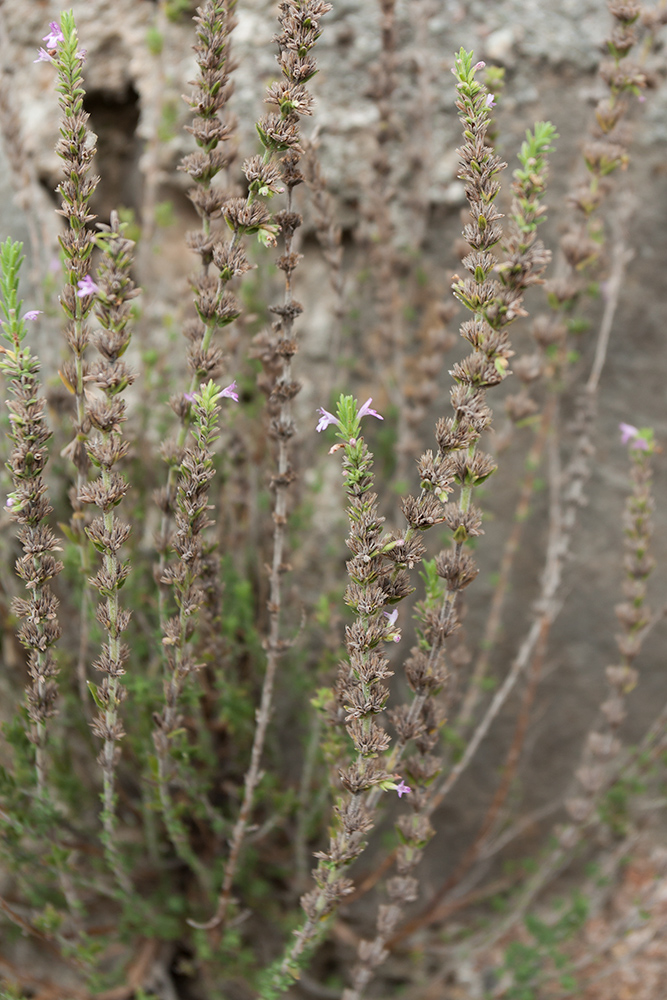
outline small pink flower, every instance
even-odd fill
[[[46,49],[56,49],[57,44],[64,41],[64,36],[60,27],[56,22],[50,22],[49,27],[49,33],[43,37],[43,40],[46,44]]]
[[[639,96],[638,94],[638,101],[639,103],[643,103],[646,102],[646,97],[644,94],[640,94]]]
[[[621,434],[621,444],[630,444],[632,449],[645,451],[649,450],[649,444],[647,440],[641,436],[639,430],[633,425],[621,422],[619,426]]]
[[[361,407],[358,412],[358,417],[360,418],[366,415],[370,415],[375,417],[380,420],[384,419],[378,412],[370,407],[370,405],[372,402],[372,397],[370,397]]]
[[[85,277],[77,282],[78,291],[77,292],[77,297],[82,298],[92,295],[99,291],[99,287],[93,280],[90,275],[86,275]]]
[[[220,396],[233,399],[235,402],[239,402],[239,397],[237,389],[237,384],[235,380],[232,383],[221,391]]]
[[[321,415],[316,429],[318,433],[322,431],[331,425],[336,425],[340,427],[340,423],[337,417],[323,408],[318,408],[317,412]],[[359,409],[357,415],[359,419],[367,415],[373,416],[380,420],[384,419],[378,412],[371,407],[372,396]],[[354,445],[357,439],[353,438],[349,442],[350,445]]]
[[[637,436],[638,430],[635,426],[622,422],[619,426],[621,434],[621,443],[626,444]]]
[[[338,424],[338,420],[334,415],[322,408],[318,408],[317,412],[320,414],[320,418],[316,428],[317,432],[320,433],[329,426],[333,424]]]
[[[489,93],[486,98],[485,105],[487,109],[495,107],[496,105],[493,95]]]
[[[190,403],[194,403],[195,401],[195,393],[186,392],[184,394],[183,392],[183,397],[186,401]]]
[[[43,62],[54,62],[53,57],[42,46],[38,51],[38,57],[33,61],[34,63]]]
[[[473,67],[473,71],[477,71],[482,69],[486,67],[486,63],[483,61],[478,61]]]
[[[396,786],[396,790],[399,797],[400,798],[405,794],[411,793],[411,788],[401,779],[400,783]]]
[[[43,311],[39,310],[30,310],[24,314],[23,319],[26,320],[32,321],[36,320],[39,315],[42,315]]]

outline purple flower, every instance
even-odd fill
[[[236,381],[233,381],[230,385],[225,388],[220,392],[220,396],[233,399],[236,402],[238,402],[239,398]]]
[[[321,432],[329,426],[335,424],[340,428],[341,424],[337,417],[323,408],[318,408],[317,412],[321,415],[316,428],[317,432]],[[379,413],[370,406],[372,402],[372,396],[361,406],[357,413],[357,418],[359,419],[367,415],[371,415],[380,420],[384,419]],[[354,443],[352,439],[350,443]]]
[[[400,798],[405,794],[411,793],[411,788],[401,779],[400,783],[396,786],[396,790],[399,797]]]
[[[23,319],[26,320],[33,321],[37,319],[37,317],[44,312],[40,310],[30,310],[24,314]]]
[[[488,109],[495,107],[496,103],[492,94],[488,93],[486,98],[485,107]]]
[[[473,71],[477,71],[482,69],[485,68],[486,64],[484,61],[478,61],[473,67]]]
[[[57,22],[50,22],[49,27],[49,33],[43,37],[43,40],[46,44],[46,49],[52,49],[56,48],[57,44],[64,41],[64,36],[60,27]]]
[[[630,444],[633,450],[649,450],[649,444],[647,440],[641,436],[640,432],[635,426],[622,422],[619,426],[621,434],[621,444]]]
[[[334,415],[322,408],[318,408],[317,412],[320,414],[320,418],[316,428],[317,432],[321,432],[329,426],[333,424],[338,424],[338,420]]]
[[[360,418],[366,415],[371,415],[375,417],[380,420],[384,419],[378,412],[370,407],[370,405],[372,402],[372,397],[370,397],[361,407],[358,412],[358,417]]]
[[[34,63],[41,62],[54,62],[53,57],[42,46],[38,51],[38,57],[33,61]]]
[[[638,430],[635,426],[621,422],[619,426],[621,434],[621,444],[627,444],[637,436]]]
[[[82,298],[92,295],[99,291],[99,287],[93,280],[90,275],[86,275],[85,277],[77,282],[78,291],[77,292],[77,297]]]

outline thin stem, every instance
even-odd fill
[[[248,825],[251,817],[256,789],[261,777],[261,761],[270,718],[276,674],[285,645],[280,638],[282,597],[281,586],[282,575],[285,571],[284,554],[286,540],[288,488],[292,478],[289,441],[291,436],[278,435],[278,469],[273,481],[275,490],[273,547],[269,583],[269,634],[266,644],[267,655],[265,671],[248,769],[245,778],[242,804],[230,838],[230,849],[214,916],[204,924],[190,922],[195,926],[211,930],[225,922],[231,901],[231,894]],[[283,337],[287,342],[292,336],[292,321],[289,310],[293,300],[290,271],[286,271],[284,299]],[[288,397],[282,399],[276,423],[287,431],[292,426],[291,402]],[[276,384],[289,387],[292,383],[291,354],[282,357],[282,370]],[[285,258],[292,253],[292,231],[285,232]],[[288,187],[287,212],[292,213],[292,187]]]
[[[614,249],[610,274],[606,284],[606,298],[604,311],[597,340],[593,364],[586,386],[587,390],[590,394],[596,393],[606,360],[611,332],[621,290],[627,266],[634,256],[634,250],[626,246],[620,239],[618,231],[614,243]]]
[[[331,9],[330,4],[317,0],[304,0],[298,7],[298,15],[291,3],[281,4],[279,16],[280,33],[277,37],[282,78],[268,87],[266,102],[279,110],[265,116],[256,124],[265,155],[252,158],[243,165],[249,184],[247,199],[226,212],[229,221],[255,218],[254,228],[264,232],[265,242],[275,244],[275,226],[268,225],[268,212],[255,200],[260,193],[276,192],[279,175],[287,188],[286,209],[275,216],[284,241],[284,251],[276,262],[285,275],[283,303],[271,309],[277,317],[267,352],[270,375],[269,406],[271,417],[271,434],[277,441],[277,470],[270,483],[274,492],[273,519],[273,547],[269,580],[269,632],[266,642],[266,666],[241,807],[232,832],[230,848],[215,915],[205,924],[191,924],[211,929],[224,923],[230,907],[232,890],[261,772],[261,760],[271,713],[274,686],[280,658],[288,645],[281,637],[282,592],[281,577],[288,568],[284,559],[287,536],[288,491],[295,475],[291,466],[291,439],[295,432],[291,401],[301,387],[293,380],[291,359],[298,349],[293,333],[294,318],[303,310],[292,296],[292,277],[300,256],[293,250],[293,237],[302,219],[293,209],[293,188],[304,180],[298,166],[300,155],[300,116],[310,113],[312,98],[303,84],[314,74],[315,64],[310,52],[320,35],[319,18]],[[242,229],[237,225],[230,253],[234,253]],[[280,172],[270,163],[276,153],[280,153]],[[213,257],[219,267],[220,257]]]
[[[532,651],[528,668],[529,679],[515,726],[514,734],[505,762],[500,783],[483,819],[477,834],[452,875],[436,890],[427,908],[410,924],[414,927],[419,927],[430,922],[439,908],[442,900],[459,882],[480,856],[486,839],[492,831],[510,788],[519,760],[528,725],[531,707],[535,697],[549,632],[545,627],[541,632],[537,643]],[[550,547],[557,546],[560,540],[560,526],[561,516],[559,491],[560,487],[560,473],[557,444],[552,430],[549,441],[551,497],[550,522]]]
[[[516,555],[519,549],[525,523],[527,519],[534,490],[537,471],[552,425],[555,413],[555,400],[551,397],[541,417],[539,430],[526,461],[527,471],[523,479],[514,514],[512,530],[506,541],[499,569],[498,576],[480,644],[480,649],[461,708],[454,724],[457,732],[462,733],[469,727],[482,694],[483,681],[487,673],[492,653],[502,625],[502,612]]]
[[[312,789],[322,730],[322,718],[320,712],[314,712],[312,718],[311,729],[306,749],[299,788],[298,805],[294,843],[294,853],[297,882],[297,887],[303,887],[307,881],[307,846],[308,824],[313,814]]]
[[[591,375],[580,399],[580,424],[575,452],[563,477],[567,487],[563,497],[563,511],[561,535],[548,546],[540,593],[536,606],[539,610],[503,683],[496,693],[460,759],[454,766],[445,780],[435,791],[430,801],[429,814],[433,812],[450,792],[470,763],[496,717],[534,654],[535,649],[544,642],[562,606],[558,596],[562,581],[562,571],[573,537],[577,512],[583,499],[590,460],[589,439],[595,412],[594,404],[596,391],[609,344],[609,329],[613,323],[618,297],[615,293],[609,295],[598,332]],[[615,244],[614,263],[612,269],[615,285],[621,283],[628,259],[624,246],[618,240]]]
[[[168,833],[179,856],[195,871],[205,891],[209,891],[209,880],[205,868],[191,848],[186,829],[177,814],[169,788],[173,767],[171,744],[179,729],[181,695],[188,678],[198,665],[194,662],[192,641],[197,617],[203,600],[203,593],[199,585],[204,551],[202,534],[211,523],[207,515],[210,483],[215,474],[211,448],[217,437],[219,407],[218,400],[224,396],[238,399],[232,386],[220,391],[211,379],[193,399],[193,441],[186,450],[181,464],[176,497],[176,531],[173,542],[177,560],[169,569],[164,582],[172,582],[179,613],[165,623],[163,641],[167,662],[164,685],[165,704],[160,715],[154,716],[155,726],[153,736],[158,762],[158,788]]]

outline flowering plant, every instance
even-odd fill
[[[87,65],[72,10],[50,23],[30,72],[37,90],[51,77],[59,105],[57,244],[46,225],[36,124],[24,144],[19,87],[0,87],[0,127],[30,234],[30,266],[19,298],[23,246],[10,237],[0,244],[0,365],[6,397],[0,596],[4,688],[0,772],[0,959],[8,999],[277,996],[442,995],[442,961],[471,996],[488,992],[491,968],[498,997],[587,994],[588,905],[606,907],[622,857],[632,854],[660,795],[645,796],[636,820],[633,799],[651,786],[666,744],[664,708],[635,748],[623,727],[646,673],[648,639],[664,615],[649,608],[654,557],[652,480],[662,452],[653,429],[620,423],[621,448],[610,449],[604,508],[619,517],[581,516],[596,455],[598,398],[629,255],[621,209],[607,198],[631,158],[626,116],[657,82],[655,39],[667,13],[613,0],[598,101],[574,172],[551,121],[513,128],[524,104],[516,86],[533,72],[518,36],[516,75],[462,47],[452,58],[454,116],[441,115],[441,56],[438,5],[379,0],[378,44],[365,37],[374,11],[317,0],[280,0],[276,34],[262,5],[206,0],[188,22],[181,2],[121,6],[133,58],[121,75],[143,153],[109,170],[120,144],[104,130],[108,99],[85,89],[107,79],[108,36]],[[535,899],[571,862],[584,860],[569,873],[580,894],[557,922],[534,915]],[[581,602],[586,663],[574,677],[577,652],[556,620]],[[613,645],[600,591],[609,598],[613,540],[619,553],[614,662],[602,659]],[[8,62],[23,33],[12,5],[0,5]],[[112,208],[113,176],[123,176],[137,206]],[[574,179],[566,199],[548,196],[551,170]],[[268,75],[266,91],[251,122],[248,83]],[[646,422],[653,400],[634,386],[630,412]],[[265,73],[263,35],[274,37],[279,70]],[[660,919],[659,897],[640,887],[648,919]],[[108,29],[103,17],[82,21],[81,34]],[[183,141],[174,95],[186,88]],[[627,928],[619,923],[604,941],[611,953]],[[420,960],[399,944],[418,931]],[[449,280],[448,237],[461,260]],[[515,168],[505,173],[514,135],[520,135]],[[462,354],[451,357],[458,309]],[[613,489],[629,479],[625,510]],[[600,712],[585,713],[598,684]],[[183,39],[194,36],[194,71]],[[549,663],[549,699],[539,687]],[[553,268],[549,240],[561,237]]]

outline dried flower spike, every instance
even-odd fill
[[[87,440],[91,425],[87,412],[85,386],[87,370],[85,355],[90,339],[89,320],[94,301],[89,274],[95,237],[88,224],[95,218],[90,211],[90,203],[99,179],[90,172],[96,150],[94,134],[88,128],[89,115],[83,109],[82,53],[78,46],[78,35],[72,11],[62,13],[60,27],[52,21],[46,42],[55,46],[47,50],[57,70],[57,88],[61,110],[60,137],[55,150],[63,162],[64,176],[57,189],[62,200],[59,212],[67,221],[67,228],[59,237],[64,259],[66,282],[60,297],[60,303],[66,318],[64,332],[71,354],[60,370],[62,382],[75,399],[75,412],[72,423],[73,436],[63,453],[72,461],[76,476],[76,489],[72,491],[72,514],[69,525],[69,537],[79,546],[83,577],[86,582],[90,572],[88,543],[84,531],[85,517],[78,497],[86,481],[90,463],[87,448]],[[91,596],[88,584],[84,583],[80,612],[81,643],[76,669],[81,702],[85,704],[88,698],[86,668]]]
[[[293,208],[293,189],[304,180],[298,166],[300,154],[300,117],[311,114],[313,99],[304,86],[317,72],[311,52],[321,34],[320,19],[332,6],[323,0],[281,0],[279,7],[278,61],[284,78],[267,89],[266,102],[277,109],[262,117],[255,126],[264,149],[264,157],[252,157],[243,164],[248,184],[247,200],[235,199],[226,205],[224,214],[235,235],[230,246],[220,248],[220,263],[228,261],[244,233],[254,233],[265,246],[275,246],[279,232],[285,244],[276,264],[285,274],[283,302],[269,308],[275,317],[266,345],[262,335],[256,345],[265,370],[258,383],[268,397],[269,434],[276,442],[276,471],[270,483],[273,494],[273,550],[270,564],[268,609],[269,619],[266,666],[241,807],[230,839],[230,850],[219,895],[217,911],[206,927],[221,925],[228,915],[232,889],[260,775],[260,764],[271,710],[274,684],[280,658],[287,646],[281,635],[282,582],[287,535],[288,491],[295,478],[291,460],[291,440],[295,432],[291,403],[301,387],[292,374],[292,359],[299,347],[293,332],[294,321],[303,309],[293,298],[292,279],[300,257],[293,249],[293,238],[302,218]],[[267,208],[254,200],[260,193],[270,197],[279,190],[277,182],[280,175],[286,189],[287,205],[272,221]]]
[[[98,478],[81,486],[78,499],[83,504],[94,504],[101,512],[86,528],[86,534],[102,557],[102,565],[90,582],[103,598],[97,609],[97,619],[107,634],[94,668],[104,676],[100,685],[88,684],[99,712],[92,724],[93,731],[104,743],[98,759],[103,771],[103,843],[110,865],[119,884],[125,892],[131,891],[131,884],[118,854],[115,807],[115,773],[120,752],[117,744],[124,734],[118,710],[127,692],[122,682],[129,651],[121,636],[129,624],[130,613],[121,607],[119,593],[130,571],[129,564],[121,560],[120,551],[130,532],[130,526],[120,519],[118,510],[129,484],[116,467],[127,451],[128,443],[123,440],[121,428],[126,418],[126,404],[121,393],[135,380],[123,359],[131,338],[129,325],[131,301],[138,293],[130,276],[134,243],[125,238],[116,212],[112,212],[109,226],[99,224],[101,233],[97,241],[103,253],[95,283],[88,275],[79,285],[87,281],[97,294],[96,313],[101,328],[93,338],[102,360],[89,370],[86,381],[95,385],[100,394],[90,403],[88,412],[93,431],[87,443],[88,456],[99,472]]]
[[[410,588],[400,590],[402,579],[392,557],[402,547],[381,537],[383,520],[378,511],[377,498],[373,492],[372,456],[360,434],[361,418],[366,415],[381,416],[370,408],[371,398],[360,407],[352,396],[340,396],[334,421],[344,450],[343,468],[348,498],[349,539],[348,546],[353,555],[348,564],[349,583],[345,596],[346,603],[356,612],[355,622],[346,628],[347,661],[341,663],[335,693],[340,716],[354,745],[355,756],[350,764],[340,769],[340,779],[345,792],[336,807],[336,821],[327,850],[318,852],[319,863],[313,874],[317,886],[301,900],[307,918],[297,933],[296,941],[273,971],[272,985],[281,992],[297,974],[301,961],[321,937],[326,925],[326,917],[334,912],[353,886],[344,872],[366,847],[366,834],[374,827],[374,815],[368,804],[368,790],[397,790],[400,796],[410,790],[405,783],[397,784],[385,765],[390,738],[376,719],[384,708],[390,693],[384,681],[391,676],[388,661],[377,649],[382,642],[395,641],[397,612],[386,613],[385,606],[408,593]]]
[[[214,228],[221,215],[227,217],[229,206],[237,201],[225,187],[215,183],[217,177],[233,160],[235,155],[228,145],[234,134],[234,120],[225,114],[232,91],[231,73],[234,67],[231,55],[231,36],[236,23],[233,15],[235,0],[207,0],[194,19],[197,26],[197,41],[194,47],[198,71],[191,94],[185,99],[193,112],[193,122],[187,129],[193,136],[198,147],[197,151],[184,157],[178,168],[194,181],[188,195],[201,219],[201,230],[188,233],[188,245],[200,257],[200,268],[190,279],[197,318],[187,328],[190,381],[183,398],[190,403],[201,384],[222,374],[224,367],[222,350],[215,343],[216,335],[239,316],[240,308],[235,298],[227,289],[228,282],[250,268],[243,247],[237,245],[241,233],[236,233],[232,245],[226,248],[219,241],[220,235]],[[171,547],[171,525],[176,506],[176,495],[179,461],[190,429],[191,413],[189,406],[176,409],[181,423],[174,446],[168,452],[171,457],[162,507],[163,513],[157,544],[159,560],[155,575],[158,580],[163,576]],[[166,620],[165,593],[160,590],[160,618],[163,629]],[[213,262],[220,271],[217,280],[211,272]]]
[[[220,408],[219,401],[224,398],[238,401],[234,383],[222,390],[210,379],[194,396],[191,409],[192,437],[185,449],[180,466],[176,495],[176,529],[172,543],[178,560],[165,568],[162,582],[172,586],[179,613],[164,622],[162,643],[167,662],[164,689],[165,702],[161,714],[154,716],[155,726],[153,737],[158,765],[158,789],[167,830],[179,856],[191,867],[204,887],[208,889],[208,876],[206,868],[190,847],[185,829],[174,809],[170,785],[173,775],[172,747],[174,734],[180,724],[180,699],[189,676],[200,666],[194,661],[192,643],[195,623],[204,598],[200,580],[204,555],[203,534],[206,528],[213,523],[209,517],[209,487],[215,473],[211,447],[217,436]]]
[[[51,649],[62,632],[57,617],[58,602],[51,590],[50,581],[62,570],[62,563],[52,554],[59,550],[58,540],[44,521],[52,509],[48,502],[46,485],[43,476],[48,457],[47,444],[51,436],[45,420],[45,400],[40,394],[38,360],[24,343],[26,334],[25,319],[33,319],[41,312],[33,309],[21,317],[18,290],[22,245],[8,239],[0,247],[0,311],[4,317],[1,324],[3,338],[11,345],[0,352],[0,369],[6,377],[13,399],[8,402],[10,428],[8,435],[13,445],[7,465],[12,478],[13,490],[6,503],[6,508],[13,520],[21,525],[19,536],[25,554],[16,561],[16,573],[24,582],[28,597],[14,599],[12,610],[23,621],[18,630],[19,641],[29,651],[28,669],[32,684],[26,693],[26,704],[31,724],[30,739],[35,747],[37,790],[41,797],[48,795],[47,720],[55,714],[57,665]]]

